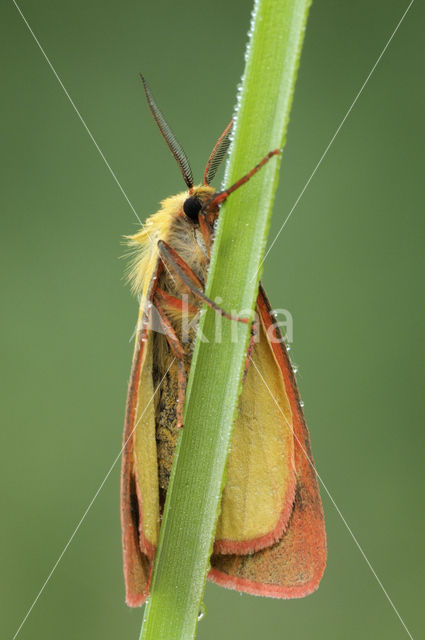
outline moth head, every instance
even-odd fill
[[[143,85],[148,105],[159,129],[169,148],[176,160],[189,191],[183,203],[182,208],[184,216],[194,224],[199,224],[200,214],[208,224],[212,227],[218,215],[219,209],[214,203],[210,208],[208,204],[216,194],[210,184],[227,152],[230,142],[230,137],[233,121],[228,124],[211,151],[204,172],[203,185],[194,187],[192,171],[187,156],[164,117],[156,102],[144,77],[141,75]]]
[[[199,224],[199,217],[203,216],[206,221],[211,225],[213,225],[218,215],[219,211],[218,207],[215,206],[211,208],[208,207],[209,202],[214,198],[215,193],[215,189],[208,185],[201,185],[192,188],[183,203],[182,209],[185,217],[195,224]]]
[[[193,222],[197,222],[199,214],[202,208],[203,204],[199,197],[196,195],[191,195],[183,202],[183,210],[185,215]]]

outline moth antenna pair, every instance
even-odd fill
[[[194,185],[192,170],[186,154],[183,148],[175,136],[158,106],[143,75],[140,74],[149,108],[160,131],[177,162],[185,182],[190,191],[192,190]],[[207,162],[204,173],[204,184],[208,186],[215,176],[218,168],[225,156],[230,144],[230,134],[233,123],[232,119],[219,138],[212,151]]]

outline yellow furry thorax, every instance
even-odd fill
[[[173,222],[180,218],[185,218],[183,204],[187,198],[195,196],[203,203],[208,201],[215,194],[215,189],[208,185],[198,185],[189,190],[183,191],[173,196],[168,197],[161,201],[161,206],[159,210],[148,217],[143,226],[138,232],[125,238],[130,249],[131,260],[128,272],[128,280],[130,281],[132,290],[135,294],[144,295],[156,268],[158,257],[158,250],[157,245],[159,240],[167,241],[172,228]]]

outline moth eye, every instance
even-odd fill
[[[185,200],[183,206],[183,210],[187,217],[188,217],[193,221],[197,221],[199,213],[202,207],[202,204],[199,199],[195,196],[191,196]]]

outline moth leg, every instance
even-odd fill
[[[248,369],[252,356],[253,351],[255,344],[259,331],[259,321],[257,317],[255,317],[251,325],[251,335],[248,347],[244,368],[242,379],[242,384],[244,384],[248,371]]]
[[[207,211],[225,201],[230,195],[232,193],[244,184],[257,172],[274,156],[280,153],[279,148],[269,152],[254,168],[232,185],[225,190],[214,194],[210,200],[204,204],[201,211]]]
[[[184,351],[182,345],[171,324],[160,302],[160,296],[158,296],[156,291],[154,298],[154,302],[160,318],[160,321],[164,330],[166,338],[170,346],[172,352],[177,361],[178,373],[178,391],[177,414],[177,428],[180,429],[183,425],[183,408],[187,381],[184,363]]]
[[[199,312],[199,309],[193,305],[191,305],[185,301],[181,299],[171,295],[166,292],[158,287],[155,292],[155,296],[163,303],[168,307],[172,308],[172,309],[181,313],[191,313],[195,315]]]
[[[203,284],[189,266],[178,254],[173,248],[161,239],[158,244],[161,259],[169,265],[192,294],[196,296],[221,315],[229,319],[247,324],[250,322],[250,318],[244,318],[230,314],[205,295],[203,291]]]
[[[206,218],[205,212],[199,215],[198,220],[200,228],[203,238],[206,249],[209,259],[211,255],[212,237],[213,230]]]

